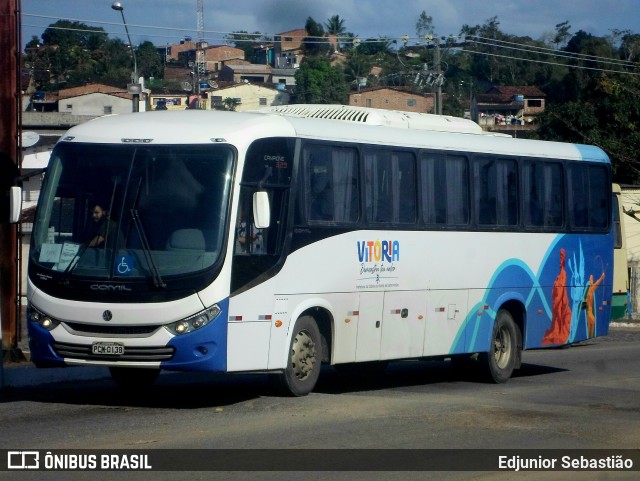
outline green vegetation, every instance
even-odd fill
[[[421,80],[438,67],[443,74],[444,114],[460,116],[468,108],[471,97],[495,85],[536,86],[546,94],[546,110],[539,118],[536,135],[543,139],[595,144],[604,149],[612,158],[616,181],[622,183],[640,183],[640,164],[637,154],[640,150],[640,35],[629,31],[612,30],[606,37],[598,37],[583,31],[572,33],[569,21],[562,22],[540,39],[508,34],[502,30],[496,16],[479,25],[462,25],[458,37],[438,37],[434,19],[423,11],[416,19],[416,36],[401,38],[384,37],[361,39],[347,30],[348,21],[335,14],[323,23],[308,17],[305,26],[309,36],[302,43],[304,59],[296,75],[296,94],[298,103],[347,103],[349,90],[382,85],[409,88],[419,93],[431,93],[435,84]],[[130,47],[118,39],[110,39],[102,28],[91,27],[78,22],[58,21],[43,32],[41,39],[34,37],[27,45],[23,59],[25,68],[33,71],[40,90],[54,90],[97,82],[123,87],[130,81],[133,64]],[[153,44],[145,42],[135,46],[139,72],[155,87],[172,87],[163,80],[163,60]],[[229,43],[243,49],[249,61],[255,46],[272,40],[259,32],[237,31],[226,36]],[[337,42],[331,45],[326,38],[331,35],[337,36]],[[440,53],[440,64],[436,65],[436,52]]]

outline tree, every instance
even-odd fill
[[[164,76],[163,71],[162,59],[153,43],[146,41],[141,44],[137,50],[138,74],[142,75],[146,78],[152,77],[157,78],[161,78]]]
[[[559,47],[564,46],[571,35],[570,32],[571,26],[567,20],[563,22],[555,25],[556,31],[552,41],[557,48],[561,48]]]
[[[238,105],[239,105],[239,101],[237,99],[229,97],[225,97],[223,101],[221,106],[215,108],[219,110],[235,111]]]
[[[325,24],[326,32],[329,34],[339,36],[346,32],[344,25],[345,20],[340,18],[339,15],[335,15],[330,17]]]
[[[340,51],[340,45],[341,41],[340,37],[346,33],[346,29],[344,25],[345,20],[340,18],[339,15],[334,15],[328,19],[325,23],[326,33],[336,37],[336,51]]]
[[[415,29],[416,35],[420,40],[424,40],[429,37],[434,35],[434,31],[433,18],[427,15],[425,11],[422,11],[416,25]]]
[[[595,145],[601,147],[611,157],[615,182],[636,184],[640,181],[640,162],[637,158],[637,153],[640,149],[640,107],[638,100],[640,94],[640,80],[634,76],[605,73],[599,73],[591,78],[576,100],[549,106],[539,118],[539,127],[535,135],[542,139]]]
[[[46,45],[56,45],[62,48],[73,46],[94,50],[100,47],[108,38],[108,34],[100,27],[92,27],[77,21],[60,20],[46,28],[42,36],[43,43]]]
[[[612,42],[614,45],[618,44],[619,57],[623,60],[631,62],[633,61],[637,61],[636,59],[640,58],[640,35],[632,33],[630,30],[620,30],[614,29],[612,32]]]
[[[271,41],[272,40],[257,31],[251,34],[245,31],[236,31],[226,36],[227,41],[233,46],[243,50],[245,55],[245,59],[249,61],[253,59],[255,47],[261,42]]]
[[[302,50],[307,55],[319,55],[328,53],[329,49],[328,43],[325,38],[325,32],[323,26],[317,22],[312,17],[308,17],[304,27],[308,34],[309,35],[302,40]]]
[[[348,86],[341,70],[331,65],[328,59],[317,56],[315,57],[305,57],[300,67],[295,75],[296,83],[296,94],[300,103],[311,103],[344,104],[348,104]]]
[[[344,73],[345,79],[350,85],[354,85],[359,88],[361,81],[367,79],[373,64],[373,59],[369,56],[360,54],[356,47],[349,55],[345,66],[344,67]]]
[[[389,54],[391,47],[391,39],[384,37],[380,37],[376,38],[368,38],[363,41],[358,45],[357,49],[359,54],[364,55],[376,57],[380,57],[385,54]]]

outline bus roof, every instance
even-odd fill
[[[234,112],[193,110],[144,112],[101,117],[71,128],[60,141],[104,143],[191,144],[218,142],[228,142],[241,148],[255,139],[276,136],[302,138],[405,147],[417,147],[470,152],[609,162],[607,155],[598,147],[586,145],[512,138],[507,136],[486,135],[473,121],[452,117],[334,105],[292,105],[251,112]]]
[[[259,110],[260,112],[277,114],[296,117],[355,122],[367,125],[373,125],[421,130],[483,134],[484,132],[479,125],[470,120],[456,117],[415,112],[410,112],[341,105],[303,104],[275,106]]]

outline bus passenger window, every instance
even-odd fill
[[[474,163],[475,193],[475,204],[477,208],[476,220],[479,225],[504,226],[512,226],[517,224],[518,218],[517,214],[518,204],[517,192],[518,188],[517,167],[515,161],[506,159],[480,158]]]
[[[360,200],[358,174],[357,151],[353,149],[327,145],[313,145],[306,145],[303,151],[305,178],[307,217],[309,221],[344,223],[358,222]]]
[[[380,149],[368,151],[364,156],[365,164],[366,206],[368,219],[375,223],[415,223],[416,219],[417,205],[415,166],[415,159],[413,153]]]
[[[459,226],[468,224],[469,218],[469,180],[467,158],[460,156],[435,154],[430,152],[424,152],[421,157],[420,174],[423,220],[427,224]]]
[[[412,153],[398,153],[393,155],[393,159],[399,167],[395,169],[397,177],[395,190],[398,197],[398,201],[397,218],[399,223],[414,223],[416,220],[417,201],[416,200],[416,184],[415,161]]]
[[[563,169],[561,163],[556,163],[537,161],[526,162],[522,168],[523,202],[523,224],[529,228],[542,228],[547,229],[561,227],[563,223],[564,202],[563,197]]]
[[[327,165],[325,162],[316,162],[311,165],[310,180],[310,220],[333,220],[333,192]]]
[[[569,173],[570,190],[573,198],[569,200],[571,225],[578,228],[586,228],[598,230],[606,228],[609,222],[607,216],[608,206],[603,199],[609,198],[602,195],[609,190],[609,182],[605,166],[585,164],[571,165]]]

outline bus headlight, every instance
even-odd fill
[[[50,316],[43,313],[34,307],[29,305],[29,316],[32,322],[36,323],[43,328],[50,331],[56,328],[61,322],[55,319]]]
[[[217,305],[214,305],[209,308],[189,317],[164,326],[168,331],[175,335],[180,335],[188,333],[203,327],[215,319],[221,310]]]

